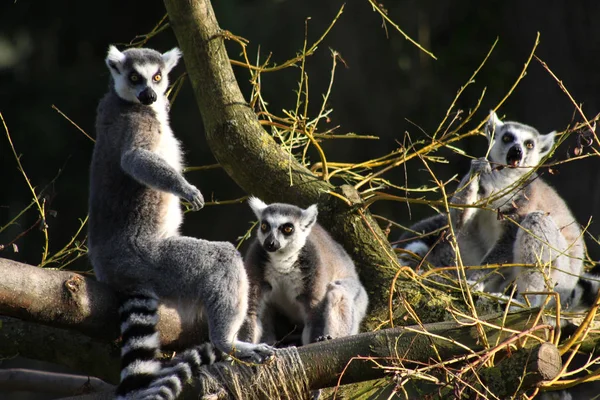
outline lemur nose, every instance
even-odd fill
[[[267,251],[272,252],[277,251],[280,247],[280,243],[275,239],[276,238],[270,237],[265,240],[264,246]]]
[[[156,101],[157,100],[157,96],[154,90],[148,87],[139,93],[138,98],[138,99],[141,103],[145,105],[149,105]]]
[[[522,150],[521,146],[517,145],[516,147],[515,145],[515,153],[518,155],[522,155]]]

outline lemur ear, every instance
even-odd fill
[[[124,62],[126,57],[124,53],[120,52],[114,45],[110,45],[108,51],[105,61],[110,70],[115,72],[119,75],[121,72],[119,66]]]
[[[168,73],[172,68],[176,66],[182,54],[179,48],[176,47],[162,54],[162,58],[164,63],[165,63],[165,72]]]
[[[547,134],[539,136],[540,142],[540,158],[542,158],[548,154],[552,148],[554,144],[555,138],[557,131],[553,131]]]
[[[251,208],[258,219],[261,219],[262,213],[267,206],[268,205],[258,198],[253,196],[252,196],[248,199],[248,203]]]
[[[494,110],[490,110],[490,112],[488,120],[485,127],[485,133],[488,139],[488,141],[491,141],[496,130],[504,124],[498,117],[495,111]]]
[[[318,211],[317,205],[315,203],[307,208],[308,209],[302,211],[301,222],[301,226],[306,230],[310,229],[315,223],[317,219]]]

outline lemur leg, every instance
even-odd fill
[[[487,253],[481,263],[482,266],[502,264],[511,264],[513,261],[513,246],[517,237],[518,226],[510,221],[504,221],[502,225],[503,230],[499,240],[495,244]],[[508,285],[513,282],[509,279],[506,279],[506,276],[512,277],[513,273],[507,272],[507,268],[501,267],[494,269],[483,269],[471,270],[467,272],[467,276],[471,284],[475,284],[474,289],[479,291],[494,292],[503,292]]]
[[[366,312],[368,304],[368,299],[366,291],[357,279],[349,278],[332,281],[327,286],[327,292],[323,301],[318,307],[319,311],[313,313],[303,332],[302,339],[303,344],[311,343],[324,338],[337,338],[357,334],[359,331],[360,323]]]
[[[570,261],[567,254],[568,244],[552,217],[542,212],[534,212],[527,215],[523,220],[517,234],[513,250],[515,263],[532,265],[535,267],[517,267],[514,271],[518,290],[520,294],[529,291],[558,291],[562,300],[567,300],[569,295],[577,283],[578,273],[570,274]],[[538,306],[545,300],[545,295],[528,296],[532,306]]]
[[[212,242],[189,237],[171,237],[159,242],[156,251],[158,268],[163,270],[158,275],[163,280],[170,280],[173,293],[165,293],[166,297],[177,297],[193,299],[200,299],[208,320],[210,340],[218,349],[237,358],[245,359],[255,362],[261,362],[273,355],[273,349],[269,346],[238,341],[237,335],[246,317],[248,304],[248,281],[242,258],[232,244],[225,242]],[[154,282],[157,289],[168,286],[162,282]]]
[[[269,284],[259,282],[261,278],[252,277],[252,270],[247,270],[249,281],[249,289],[247,313],[246,317],[238,336],[240,340],[252,343],[260,343],[263,332],[263,324],[261,320],[261,315],[264,309],[268,304],[262,300],[265,293],[272,290]]]
[[[258,323],[261,328],[261,333],[258,337],[261,343],[264,343],[270,345],[276,345],[277,339],[275,328],[275,311],[273,308],[273,306],[267,303],[262,306],[259,313]]]

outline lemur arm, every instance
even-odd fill
[[[491,173],[491,169],[488,161],[484,158],[480,158],[471,160],[471,167],[469,172],[461,181],[457,190],[451,200],[451,204],[462,205],[471,205],[476,203],[480,198],[480,175]],[[453,225],[453,229],[458,230],[462,229],[465,225],[469,223],[477,212],[477,208],[466,207],[450,208],[450,217]]]
[[[135,138],[128,143],[122,151],[120,163],[123,170],[137,181],[142,184],[155,189],[175,195],[190,202],[195,210],[202,208],[204,204],[204,199],[199,189],[187,182],[181,173],[177,171],[171,166],[161,157],[147,148],[152,138]]]

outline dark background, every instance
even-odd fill
[[[514,84],[533,46],[538,30],[542,38],[537,53],[564,83],[590,119],[599,112],[600,74],[600,29],[596,28],[600,15],[599,1],[458,1],[385,1],[390,17],[408,34],[439,57],[437,61],[426,56],[389,25],[387,37],[381,19],[366,0],[349,2],[337,25],[306,64],[310,79],[311,107],[313,117],[330,80],[331,58],[329,48],[339,51],[348,66],[339,65],[329,105],[334,109],[329,126],[341,125],[338,133],[353,132],[380,136],[378,141],[328,141],[323,145],[330,161],[361,161],[383,155],[395,149],[407,131],[414,140],[436,129],[457,92],[481,62],[497,36],[500,42],[477,78],[456,105],[466,111],[475,106],[483,88],[487,92],[473,122],[480,122]],[[48,192],[56,216],[48,218],[51,253],[63,247],[86,214],[89,164],[93,143],[50,107],[54,104],[93,137],[96,104],[107,88],[108,71],[103,62],[109,43],[127,43],[137,35],[149,32],[165,13],[163,2],[83,2],[79,1],[39,2],[20,0],[15,3],[4,1],[0,7],[0,108],[32,185],[42,189],[61,171]],[[261,61],[270,51],[278,64],[292,57],[302,48],[305,18],[309,17],[309,44],[318,38],[338,11],[342,1],[255,1],[215,1],[215,11],[221,27],[250,40],[249,53],[253,61],[260,46]],[[562,129],[581,120],[573,105],[546,70],[534,59],[524,79],[498,113],[533,126],[543,132]],[[543,175],[563,195],[583,225],[600,210],[600,162],[595,158],[562,164],[553,175]],[[186,215],[183,233],[206,238],[234,241],[250,226],[253,216],[245,204],[210,207]],[[187,165],[207,165],[215,162],[206,144],[202,123],[190,85],[187,80],[170,113],[174,131],[185,145]],[[32,200],[2,131],[0,138],[0,226],[4,225]],[[295,106],[299,68],[262,75],[263,94],[274,114]],[[221,169],[186,174],[188,179],[199,187],[206,198],[231,199],[245,195]],[[37,265],[42,251],[42,233],[36,228],[17,240],[18,254],[11,248],[0,251],[0,255]],[[445,178],[468,171],[469,159],[444,150],[451,164],[433,164],[436,173]],[[410,224],[408,209],[404,204],[383,201],[372,206],[375,212],[404,224]],[[37,215],[34,209],[0,235],[0,243],[7,243],[35,222]],[[430,180],[422,165],[415,162],[407,165],[408,186],[416,187]],[[164,52],[177,44],[170,28],[148,42],[149,46]],[[481,135],[458,143],[459,147],[476,156],[483,154],[486,141]],[[562,160],[572,153],[574,136],[554,154],[554,160]],[[234,67],[246,97],[250,92],[248,71]],[[400,186],[406,184],[402,167],[385,176]],[[412,221],[432,213],[428,207],[412,205]],[[239,45],[228,41],[230,57],[241,60]],[[600,259],[599,246],[586,238],[592,258]],[[90,269],[85,257],[69,267],[77,269]],[[183,61],[172,74],[172,79],[184,71]],[[600,229],[595,222],[589,230],[597,237]]]
[[[457,92],[481,62],[497,37],[498,45],[478,77],[458,102],[456,107],[467,111],[475,106],[483,88],[487,92],[473,122],[480,122],[513,85],[533,46],[537,31],[542,35],[537,53],[564,83],[589,118],[599,113],[600,73],[600,4],[597,0],[501,1],[384,0],[390,16],[402,29],[438,57],[437,62],[421,52],[389,25],[387,36],[381,20],[366,0],[348,2],[339,22],[306,65],[310,78],[311,108],[313,117],[330,80],[331,59],[329,47],[340,52],[348,67],[339,66],[329,104],[334,109],[329,126],[341,125],[338,133],[353,132],[380,136],[378,141],[330,141],[323,144],[329,160],[355,162],[381,156],[395,149],[407,131],[414,140],[436,129]],[[0,5],[0,107],[31,183],[40,190],[62,171],[48,191],[56,216],[48,218],[51,254],[67,243],[87,213],[88,169],[93,143],[50,107],[54,104],[93,137],[96,105],[108,86],[108,72],[103,62],[109,44],[127,43],[137,35],[149,32],[165,13],[162,1],[4,1]],[[294,56],[302,47],[305,19],[309,17],[309,44],[318,38],[338,11],[343,1],[237,0],[213,2],[221,27],[250,40],[249,53],[253,61],[260,45],[261,61],[270,51],[278,64]],[[564,129],[582,118],[551,76],[534,59],[526,76],[498,113],[536,127],[543,133]],[[543,174],[567,201],[581,224],[600,215],[600,163],[597,157],[558,166],[554,175]],[[248,229],[253,217],[246,204],[211,207],[186,215],[183,233],[211,239],[234,241]],[[184,145],[188,165],[207,165],[215,162],[205,142],[202,123],[190,85],[186,82],[171,112],[172,126]],[[0,228],[31,202],[31,195],[11,153],[6,136],[0,132]],[[300,69],[294,68],[262,76],[262,90],[272,112],[294,108]],[[187,174],[187,178],[201,189],[206,199],[232,199],[245,195],[221,169]],[[17,240],[18,254],[10,247],[0,251],[1,256],[37,265],[42,252],[43,234],[35,228]],[[413,161],[405,170],[400,167],[385,176],[397,184],[417,187],[430,181],[422,166]],[[444,179],[468,171],[469,159],[443,150],[451,164],[434,164],[435,172]],[[411,224],[406,204],[383,202],[373,205],[374,212],[404,224]],[[0,244],[8,243],[34,223],[38,215],[32,210],[0,234]],[[169,28],[147,44],[163,52],[178,44]],[[481,136],[457,144],[471,155],[482,155],[487,141]],[[555,152],[554,161],[567,159],[575,143],[574,136]],[[250,92],[248,72],[236,66],[236,74],[246,96]],[[432,213],[430,208],[416,205],[411,208],[413,222]],[[592,259],[600,260],[600,247],[587,236],[586,240]],[[84,256],[68,268],[87,270],[91,267]],[[230,57],[241,60],[239,45],[228,42]],[[589,231],[598,238],[600,227],[595,221]],[[172,78],[184,72],[183,62],[172,74]],[[2,367],[14,365],[4,360]]]

